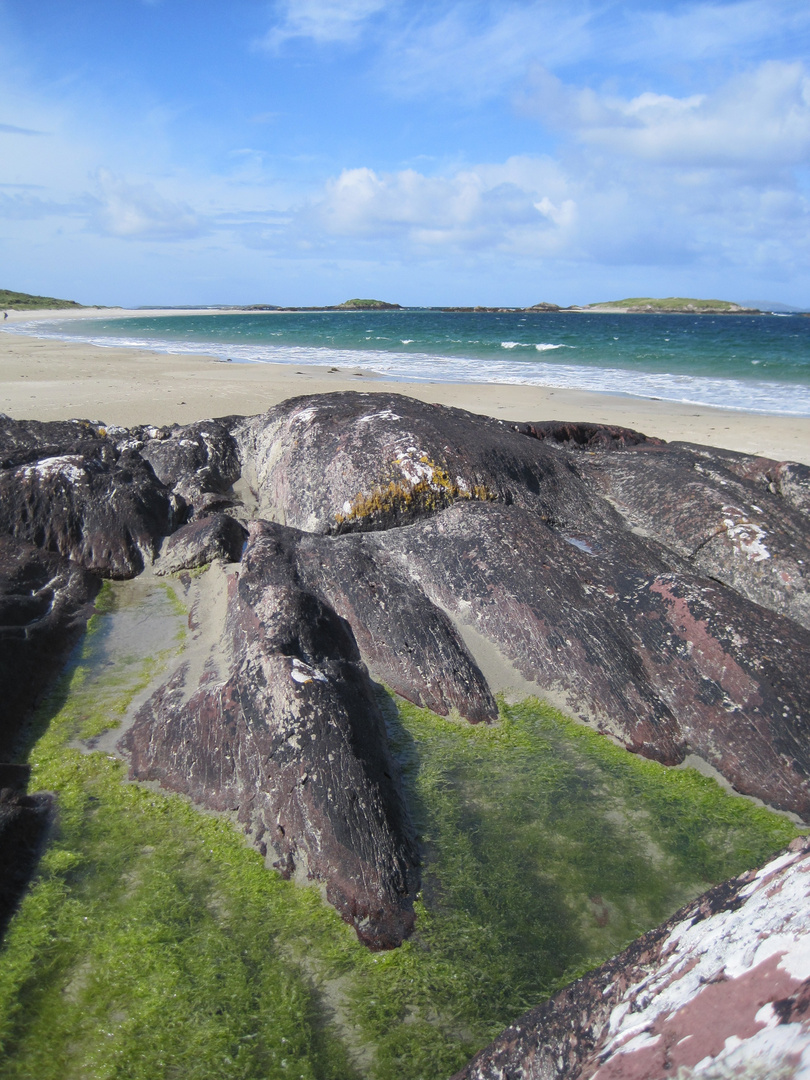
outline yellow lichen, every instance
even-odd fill
[[[431,472],[415,482],[403,477],[390,480],[388,484],[374,487],[369,493],[358,492],[346,512],[334,514],[338,530],[372,520],[406,514],[431,512],[443,509],[458,500],[493,501],[498,496],[484,485],[476,484],[471,487],[462,487],[450,477],[446,469],[423,455],[418,461]]]

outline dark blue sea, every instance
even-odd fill
[[[129,346],[169,352],[204,353],[237,362],[311,364],[364,369],[397,380],[510,383],[567,387],[786,415],[810,415],[810,318],[794,315],[706,315],[567,313],[467,313],[409,309],[402,311],[196,314],[87,319],[18,324],[6,332],[28,332],[103,345]]]

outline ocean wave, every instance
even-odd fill
[[[107,348],[128,348],[179,354],[203,354],[239,362],[348,367],[396,381],[486,383],[545,386],[575,389],[775,415],[810,416],[810,385],[757,381],[697,375],[648,372],[593,365],[579,365],[527,359],[492,359],[413,352],[254,343],[240,343],[211,340],[177,341],[155,337],[80,335],[74,321],[69,332],[47,331],[41,321],[0,328],[0,332],[32,335],[44,338],[81,342]]]

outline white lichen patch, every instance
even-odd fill
[[[35,478],[41,481],[59,478],[66,480],[69,484],[78,484],[85,480],[86,475],[83,466],[83,459],[79,456],[67,456],[44,458],[32,465],[26,466],[21,470],[22,479],[28,481]]]
[[[422,453],[414,445],[396,453],[396,464],[402,473],[404,478],[412,485],[425,481],[429,484],[433,482],[435,474],[435,468],[426,455]]]
[[[358,424],[362,424],[369,423],[375,420],[383,420],[398,421],[402,419],[401,416],[388,409],[361,416],[357,421]]]
[[[664,959],[646,976],[627,987],[612,1011],[609,1024],[609,1041],[599,1054],[601,1064],[592,1077],[617,1076],[617,1057],[627,1062],[628,1074],[637,1075],[629,1061],[637,1053],[644,1062],[658,1038],[684,1049],[688,1042],[696,1075],[721,1063],[740,1065],[757,1060],[767,1043],[777,1053],[793,1052],[810,1064],[810,1023],[782,1024],[769,1003],[795,992],[810,975],[810,853],[791,851],[769,862],[738,894],[743,903],[732,910],[732,905],[702,919],[689,918],[677,925],[656,952]],[[708,1018],[704,1027],[699,1020],[704,1014]]]
[[[309,424],[317,414],[317,409],[313,407],[309,407],[302,410],[291,417],[290,424]]]
[[[296,657],[292,659],[291,676],[292,680],[299,684],[304,685],[315,681],[324,683],[328,682],[327,677],[319,670],[307,664]]]
[[[735,554],[739,553],[753,562],[760,562],[770,558],[770,553],[764,543],[767,533],[765,529],[756,522],[752,522],[740,508],[728,505],[723,507],[723,525],[734,550]]]

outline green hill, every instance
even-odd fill
[[[714,313],[746,313],[758,310],[744,307],[733,302],[711,299],[701,299],[676,297],[664,298],[651,298],[637,297],[588,305],[587,308],[612,309],[625,309],[632,312]]]
[[[84,306],[73,301],[0,289],[0,309],[28,310],[41,309],[51,309],[80,308]]]
[[[339,309],[381,310],[396,310],[400,309],[400,305],[373,299],[366,299],[354,298],[346,301],[338,306]]]

